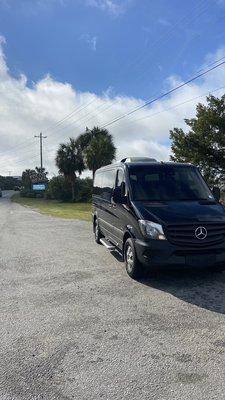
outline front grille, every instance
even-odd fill
[[[202,247],[210,245],[218,244],[223,242],[225,238],[225,223],[200,223],[198,224],[187,224],[173,225],[169,225],[165,227],[165,233],[168,240],[172,243],[178,245],[185,246]],[[204,239],[197,239],[195,235],[195,230],[200,226],[205,228],[207,231],[207,237]]]

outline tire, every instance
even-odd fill
[[[95,241],[97,244],[101,244],[100,240],[103,236],[100,230],[99,225],[97,218],[96,219],[94,223],[94,231]]]
[[[133,279],[138,279],[142,277],[143,277],[144,273],[143,267],[139,261],[137,257],[133,239],[129,238],[128,238],[125,243],[124,248],[124,253],[125,267],[128,275]]]

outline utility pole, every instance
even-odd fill
[[[41,132],[40,135],[36,135],[33,137],[38,138],[39,138],[40,142],[40,157],[41,171],[43,171],[43,143],[42,145],[43,139],[47,138],[47,136],[43,136],[43,135]]]

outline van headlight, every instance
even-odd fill
[[[139,220],[139,224],[142,234],[146,237],[153,239],[162,240],[166,240],[162,226],[162,225],[150,221],[144,220]]]

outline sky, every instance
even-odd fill
[[[107,128],[113,136],[117,149],[117,160],[126,156],[148,156],[167,161],[171,153],[170,148],[169,131],[175,127],[185,128],[184,118],[194,117],[197,102],[205,102],[205,97],[210,93],[219,96],[225,93],[225,69],[224,65],[144,108],[111,124],[110,122],[181,84],[206,69],[225,56],[225,2],[221,0],[190,0],[185,2],[177,0],[79,0],[0,0],[0,175],[20,175],[25,168],[32,168],[40,164],[38,139],[33,137],[42,131],[45,136],[43,148],[44,165],[51,175],[58,174],[54,159],[59,143],[67,141],[69,137],[76,137],[88,127],[107,125]]]

